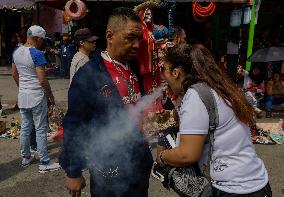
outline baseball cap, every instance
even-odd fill
[[[92,35],[91,31],[87,28],[82,28],[84,29],[80,29],[75,32],[74,37],[77,41],[94,41],[98,39],[99,37]]]
[[[39,37],[45,39],[46,35],[46,31],[41,27],[37,25],[34,25],[30,27],[27,32],[27,36],[30,37],[34,37],[32,36],[36,37]]]

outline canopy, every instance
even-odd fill
[[[250,0],[176,0],[176,2],[213,2],[230,3],[246,3],[252,1]],[[64,9],[65,3],[69,0],[45,0],[41,3],[58,9]],[[83,0],[81,1],[90,2],[120,2],[137,3],[135,2],[141,3],[145,1],[146,0]]]
[[[18,9],[31,9],[33,7],[36,2],[41,1],[43,0],[1,0],[0,3],[0,9],[5,9],[3,8],[11,9],[15,8]]]

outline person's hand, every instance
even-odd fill
[[[49,104],[48,107],[48,116],[52,116],[53,115],[54,105]]]
[[[163,146],[157,145],[157,151],[156,162],[160,164],[162,163],[160,160],[160,153],[165,150],[167,149],[167,148]]]
[[[66,184],[67,190],[68,188],[69,194],[73,197],[80,197],[81,195],[81,190],[86,186],[85,179],[82,175],[81,177],[77,178],[73,178],[67,177]]]

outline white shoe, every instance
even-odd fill
[[[59,170],[61,167],[59,164],[60,163],[51,163],[53,164],[48,164],[44,165],[40,164],[39,167],[39,173],[43,173],[55,171]]]
[[[22,167],[26,167],[30,165],[33,159],[33,158],[32,154],[30,158],[23,158],[22,161]]]

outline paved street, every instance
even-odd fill
[[[0,139],[0,197],[32,197],[68,197],[64,184],[64,173],[62,170],[42,175],[37,172],[37,161],[29,167],[24,169],[20,167],[21,159],[19,153],[19,144],[18,140],[12,139]],[[269,172],[272,189],[275,197],[284,197],[284,170],[283,166],[284,152],[284,146],[276,145],[256,145],[256,148],[259,155],[264,161]],[[0,95],[3,95],[2,102],[6,108],[11,108],[17,99],[17,88],[10,75],[0,75]],[[51,79],[50,81],[55,97],[56,101],[61,107],[66,108],[68,84],[69,86],[69,80],[59,79]],[[162,188],[161,184],[151,178],[150,184],[149,195],[151,197],[175,197],[177,195]],[[60,151],[60,144],[56,143],[51,143],[49,147],[50,154],[53,160],[57,160],[58,155]],[[18,111],[10,111],[8,117],[4,119],[8,121],[13,117],[20,119]],[[88,196],[88,186],[84,191],[83,196]],[[279,119],[272,119],[270,121],[276,121]]]

